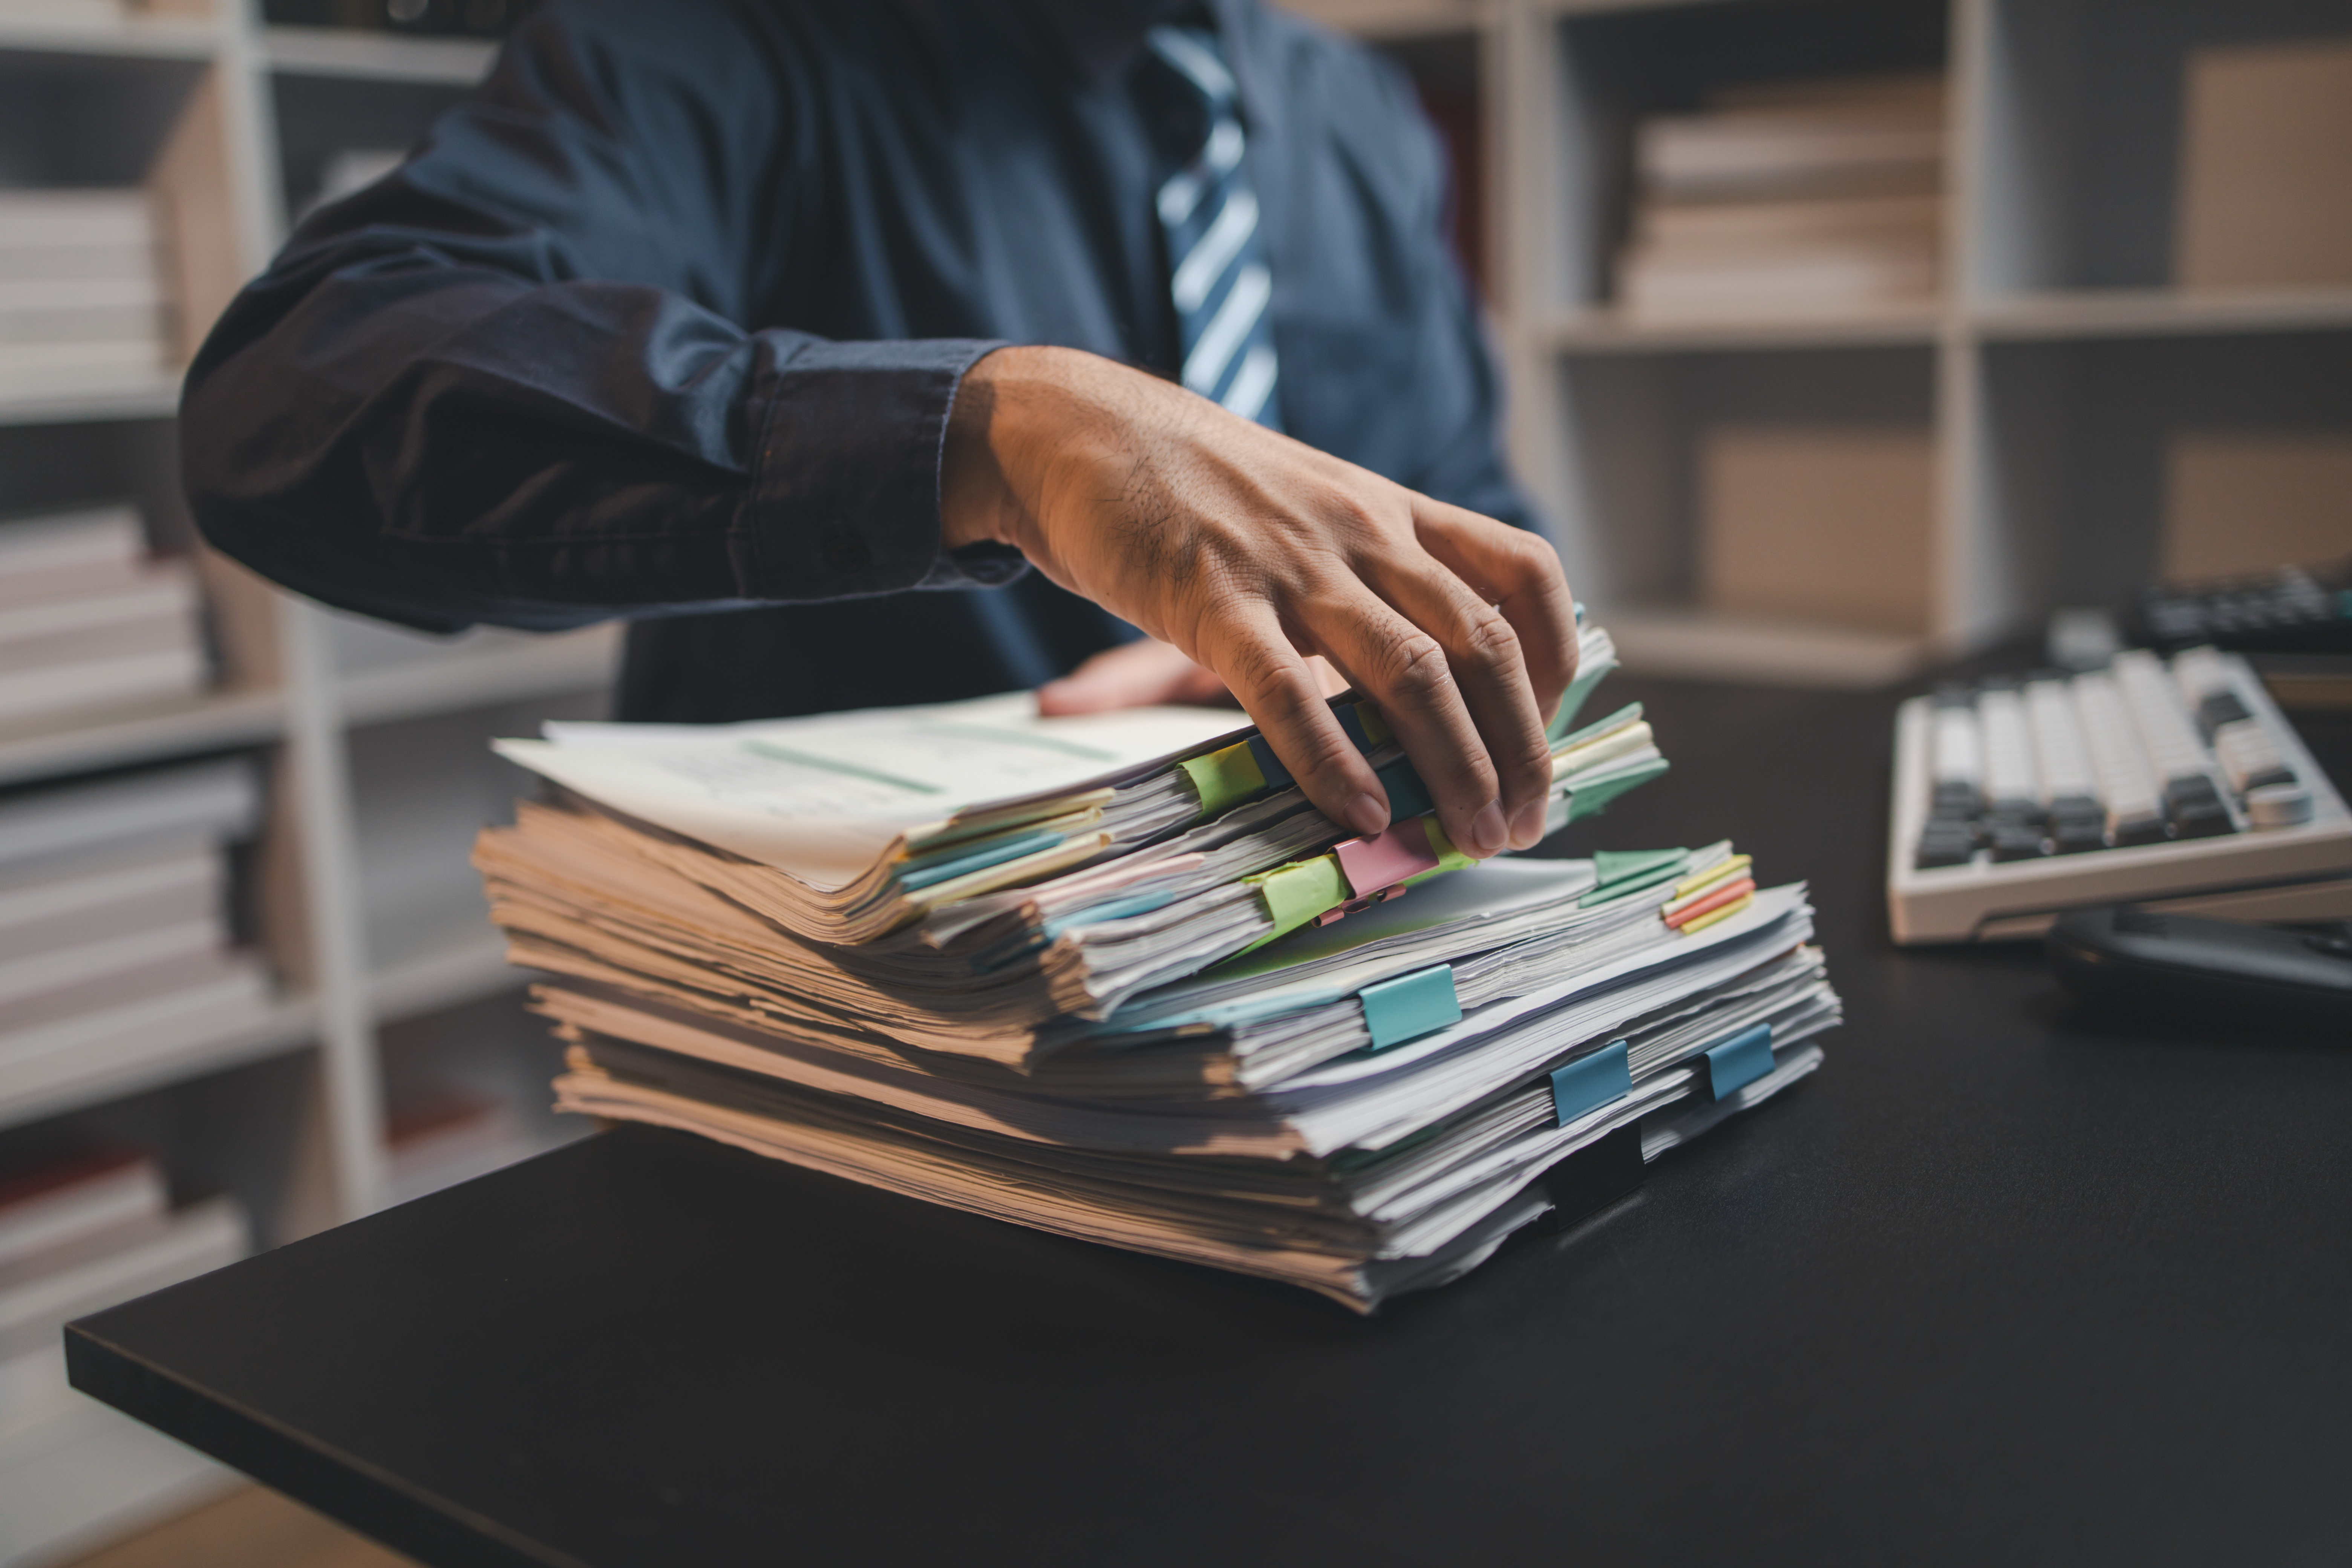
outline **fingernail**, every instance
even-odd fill
[[[1367,793],[1356,795],[1347,808],[1346,818],[1349,826],[1360,836],[1370,836],[1381,830],[1387,824],[1389,815],[1387,806],[1376,797]]]
[[[1498,802],[1489,801],[1473,821],[1471,835],[1474,854],[1480,858],[1491,857],[1507,847],[1507,830]]]
[[[1521,808],[1514,820],[1513,847],[1521,849],[1532,847],[1543,836],[1548,804],[1544,797],[1538,796]]]

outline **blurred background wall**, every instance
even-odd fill
[[[1512,373],[1514,456],[1548,510],[1573,579],[1637,669],[1738,679],[1878,685],[2157,576],[2202,577],[2352,551],[2352,0],[1295,0],[1299,10],[1369,39],[1411,74],[1454,165],[1453,237]],[[506,815],[520,783],[484,742],[603,710],[614,636],[420,637],[295,604],[198,548],[173,484],[176,379],[213,316],[307,206],[373,179],[486,69],[513,0],[0,0],[0,1564],[58,1561],[219,1493],[236,1479],[65,1389],[55,1330],[67,1318],[539,1150],[569,1134],[542,1110],[556,1048],[523,1010],[466,859],[473,830]]]

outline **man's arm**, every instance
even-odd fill
[[[822,90],[806,66],[708,32],[733,26],[731,6],[616,4],[560,5],[526,25],[491,82],[398,178],[318,219],[233,307],[192,370],[182,425],[190,496],[209,539],[271,576],[324,601],[425,626],[572,625],[608,616],[844,597],[1010,574],[1020,556],[1206,665],[1234,689],[1320,809],[1366,833],[1387,821],[1381,786],[1333,723],[1307,660],[1320,653],[1381,701],[1460,847],[1481,856],[1535,841],[1549,779],[1540,721],[1573,670],[1571,612],[1555,558],[1536,541],[1239,419],[1177,387],[1079,352],[936,341],[850,344],[731,325],[763,286],[755,268],[825,244],[796,221],[795,126],[777,123]]]
[[[185,480],[197,520],[214,544],[292,587],[332,604],[439,630],[481,622],[548,628],[625,614],[834,598],[1013,574],[1017,560],[978,560],[969,577],[939,550],[937,453],[960,375],[990,344],[962,340],[842,344],[784,330],[747,333],[735,326],[803,223],[795,112],[816,90],[804,64],[738,36],[730,6],[579,5],[557,7],[525,25],[483,91],[439,122],[430,144],[395,177],[318,216],[229,310],[191,370],[182,415]]]

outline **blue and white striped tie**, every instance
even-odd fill
[[[1182,384],[1243,416],[1279,430],[1277,364],[1267,306],[1272,290],[1256,202],[1243,168],[1245,134],[1234,110],[1235,81],[1221,58],[1215,34],[1203,29],[1159,26],[1147,35],[1150,50],[1202,103],[1209,132],[1196,154],[1160,187],[1157,203],[1171,268],[1171,290],[1180,333]]]

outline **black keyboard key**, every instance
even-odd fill
[[[2175,836],[2182,839],[2215,836],[2233,832],[2233,824],[2210,778],[2201,773],[2180,775],[2168,781],[2163,792],[2165,808]]]
[[[1956,831],[1948,825],[1931,822],[1922,832],[1915,857],[1915,868],[1922,870],[1966,864],[1972,857],[1975,847],[1973,834],[1962,827]]]
[[[2013,823],[1998,823],[1993,827],[1990,845],[1992,857],[1996,862],[2007,862],[2038,858],[2044,853],[2042,836],[2037,827]]]
[[[2217,731],[2226,724],[2249,719],[2252,716],[2234,692],[2221,691],[2207,695],[2198,706],[2196,718],[2203,739],[2210,745]]]

